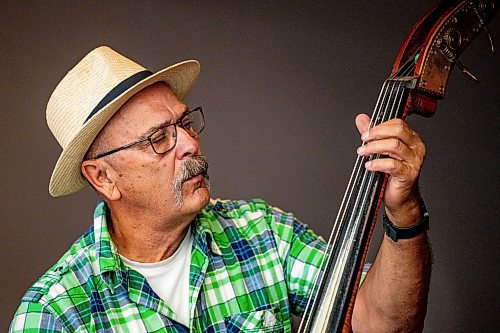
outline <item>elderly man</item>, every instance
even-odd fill
[[[180,332],[291,331],[292,314],[301,315],[315,289],[313,276],[318,272],[325,245],[323,240],[289,214],[258,200],[248,201],[210,200],[207,166],[199,144],[199,136],[205,125],[202,107],[190,108],[182,102],[199,74],[199,64],[195,61],[187,61],[153,73],[107,47],[99,47],[88,54],[63,78],[50,98],[47,109],[47,120],[51,130],[63,149],[50,181],[49,190],[54,197],[71,194],[90,184],[102,199],[95,209],[93,226],[73,244],[67,253],[29,289],[23,298],[11,325],[11,331],[77,332],[90,331],[152,332]],[[358,332],[420,331],[423,327],[430,271],[430,253],[425,228],[411,229],[420,224],[423,213],[419,200],[417,181],[425,150],[419,136],[397,119],[368,130],[369,118],[361,114],[355,121],[365,144],[358,151],[359,155],[386,154],[391,158],[372,160],[368,170],[387,172],[390,176],[385,195],[386,212],[396,229],[404,227],[409,236],[396,242],[385,236],[376,260],[358,293],[352,319],[353,331]]]

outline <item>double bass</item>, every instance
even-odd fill
[[[475,81],[479,80],[460,62],[459,57],[465,49],[480,32],[486,33],[494,54],[493,38],[487,27],[497,10],[499,0],[448,0],[437,4],[422,17],[413,27],[407,36],[397,56],[390,75],[383,84],[371,118],[370,127],[376,126],[386,121],[397,118],[404,120],[410,115],[415,114],[430,118],[435,112],[438,100],[443,99],[452,69],[456,66],[469,78]],[[322,272],[316,276],[317,291],[308,301],[298,332],[351,332],[350,324],[354,302],[372,233],[383,198],[387,177],[384,173],[368,171],[364,167],[365,163],[381,155],[373,156],[358,156],[327,244],[326,251],[322,264]]]

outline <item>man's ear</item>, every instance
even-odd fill
[[[100,160],[84,160],[81,165],[81,170],[82,174],[86,177],[90,184],[102,195],[107,199],[111,201],[117,200],[121,198],[121,193],[118,188],[115,182],[117,175],[116,171],[112,168],[110,164]]]

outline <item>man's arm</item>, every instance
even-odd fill
[[[425,232],[409,240],[400,240],[396,243],[385,236],[376,259],[360,289],[355,304],[352,322],[353,332],[422,332],[426,311],[431,262],[430,255],[430,248]]]
[[[413,238],[399,240],[395,242],[385,235],[374,264],[369,272],[358,293],[353,313],[352,326],[354,332],[418,332],[422,330],[426,312],[431,266],[431,252],[426,231]],[[366,156],[378,153],[389,156],[386,158],[373,160],[366,168],[372,171],[380,171],[389,174],[384,200],[387,216],[396,227],[407,227],[415,225],[420,221],[421,214],[419,204],[418,178],[425,154],[425,147],[420,137],[403,122],[397,119],[389,121],[373,128],[368,131],[369,117],[361,114],[355,121],[364,143],[363,148],[358,150],[358,154]]]

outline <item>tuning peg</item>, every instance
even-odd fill
[[[492,53],[495,54],[494,44],[493,41],[493,37],[488,28],[486,27],[488,26],[483,26],[483,30],[484,30],[490,42],[491,48]]]
[[[455,63],[460,69],[465,76],[477,83],[479,83],[479,81],[477,77],[469,71],[469,69],[462,64],[460,60],[457,59]]]

